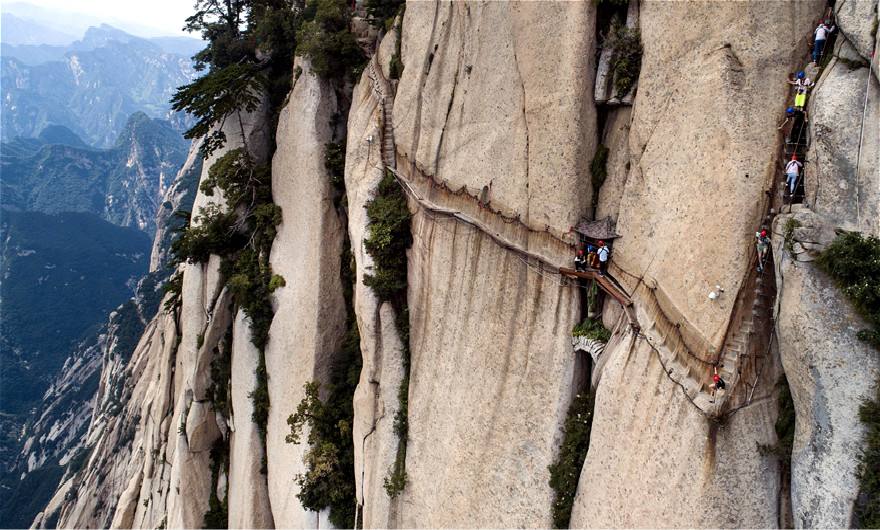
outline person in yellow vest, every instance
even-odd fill
[[[790,80],[788,83],[794,85],[795,93],[794,108],[797,110],[804,110],[806,103],[807,94],[814,84],[806,75],[804,71],[798,71],[795,80]]]

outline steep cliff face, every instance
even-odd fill
[[[840,28],[830,60],[819,78],[808,108],[811,121],[810,135],[811,143],[805,171],[806,202],[815,212],[823,215],[833,224],[842,228],[876,234],[880,233],[880,198],[878,190],[877,166],[880,161],[880,132],[876,125],[880,119],[880,75],[876,70],[877,58],[872,56],[873,47],[868,46],[872,39],[870,21],[877,19],[877,2],[844,2],[837,10]],[[867,68],[872,63],[875,69]]]
[[[821,4],[786,4],[776,3],[663,5],[643,2],[640,15],[644,56],[628,139],[628,169],[619,199],[615,195],[619,172],[609,168],[609,188],[604,188],[599,210],[613,213],[619,200],[617,231],[624,236],[615,244],[615,275],[634,292],[645,335],[630,336],[608,350],[599,388],[591,441],[572,518],[572,525],[635,526],[647,524],[711,526],[776,526],[780,480],[774,460],[758,453],[756,446],[775,443],[773,385],[780,368],[771,352],[747,406],[719,425],[707,420],[670,377],[672,367],[658,362],[667,343],[657,344],[650,329],[667,319],[678,334],[699,379],[711,374],[710,360],[723,348],[739,291],[752,264],[748,251],[753,231],[759,226],[768,204],[764,192],[776,176],[771,162],[777,147],[776,118],[786,93],[785,76],[796,66],[800,47]],[[728,293],[713,301],[706,297],[718,284]],[[669,27],[677,27],[675,40],[663,37]],[[748,43],[739,38],[744,27],[750,28]],[[646,500],[634,507],[633,496]]]
[[[858,471],[867,428],[859,419],[859,407],[866,399],[874,398],[880,364],[877,353],[868,343],[856,340],[856,332],[867,327],[828,276],[812,263],[834,238],[838,229],[880,235],[878,222],[880,134],[877,127],[880,102],[876,50],[877,2],[839,2],[834,11],[839,28],[836,43],[808,104],[811,140],[805,166],[805,202],[792,208],[791,213],[777,218],[774,225],[774,254],[777,258],[776,278],[781,288],[777,318],[780,352],[792,393],[797,420],[792,457],[792,506],[795,525],[802,527],[853,525],[853,507],[860,490]]]
[[[774,226],[774,251],[779,258],[776,273],[783,286],[779,309],[778,328],[780,348],[798,419],[792,455],[792,505],[795,524],[800,527],[850,526],[852,520],[853,506],[859,491],[858,465],[865,439],[865,427],[859,420],[858,410],[861,403],[875,396],[874,387],[880,375],[880,359],[870,344],[857,340],[856,333],[867,326],[828,277],[811,262],[834,238],[833,226],[822,216],[803,208],[796,213],[779,217]],[[786,239],[784,227],[794,219],[799,225]]]
[[[759,278],[752,272],[752,233],[769,219],[780,139],[776,128],[787,93],[786,76],[802,62],[804,46],[823,2],[640,4],[644,60],[632,107],[595,108],[593,80],[598,9],[593,2],[523,3],[411,2],[399,29],[388,31],[351,95],[313,74],[303,58],[273,139],[272,195],[284,213],[268,261],[284,283],[271,294],[274,316],[263,353],[252,343],[249,318],[233,306],[217,258],[184,267],[180,314],[161,313],[150,323],[131,361],[107,360],[87,443],[92,449],[84,471],[65,482],[53,501],[65,526],[200,527],[207,512],[222,511],[231,527],[327,527],[327,513],[307,511],[298,498],[308,445],[287,443],[288,418],[305,396],[304,383],[328,381],[346,331],[348,247],[354,264],[353,303],[363,365],[354,398],[354,467],[359,527],[550,527],[556,500],[548,467],[557,460],[569,403],[590,379],[596,386],[591,439],[575,497],[570,526],[713,526],[773,527],[785,523],[790,508],[798,525],[847,525],[857,487],[854,472],[863,434],[853,411],[877,381],[877,356],[849,336],[858,321],[818,272],[785,254],[778,217],[774,229],[779,308],[774,320],[765,300],[776,296],[771,272]],[[583,285],[558,273],[570,260],[576,241],[568,228],[591,211],[595,195],[597,217],[609,215],[618,223],[612,272],[628,311],[607,296],[603,320],[613,333],[591,374],[583,354],[572,350],[571,327],[582,320]],[[365,208],[390,176],[404,190],[412,220],[405,305],[383,301],[364,281],[381,267],[367,250],[375,229]],[[787,508],[786,470],[767,448],[776,445],[777,390],[784,368],[792,388],[798,423],[791,469],[793,507]],[[815,192],[816,208],[842,226],[863,227],[877,199],[868,190],[848,202]],[[857,99],[848,89],[834,95],[826,88],[855,74],[829,67],[812,101],[816,127]],[[326,144],[346,138],[344,202],[325,165]],[[859,163],[877,155],[875,132],[863,137],[854,170],[836,178],[870,187],[873,175]],[[264,430],[253,420],[252,393],[264,358],[270,407]],[[259,157],[269,149],[265,116],[244,116],[247,145]],[[609,147],[608,176],[600,190],[592,189],[589,166],[599,142]],[[814,143],[813,160],[855,152],[830,133]],[[739,384],[710,402],[707,382],[716,365]],[[831,240],[832,224],[796,236],[805,245]],[[229,358],[226,400],[217,394],[217,358]],[[762,340],[726,366],[735,341],[750,342]],[[404,484],[388,484],[402,457]],[[227,149],[243,145],[235,123]],[[198,194],[194,210],[221,198]],[[349,109],[346,132],[334,116]],[[706,298],[718,284],[725,289],[720,297]],[[866,206],[853,220],[849,204]],[[399,439],[401,411],[409,428]]]
[[[216,349],[228,350],[232,345],[223,339],[231,319],[228,292],[219,288],[219,259],[213,257],[208,263],[184,265],[180,313],[161,310],[148,324],[130,359],[125,355],[109,355],[104,358],[95,408],[86,440],[87,456],[82,470],[65,479],[49,508],[57,507],[61,513],[46,513],[34,523],[40,526],[53,519],[61,526],[157,527],[163,524],[188,527],[201,526],[212,483],[211,449],[214,441],[227,431],[226,419],[215,413],[207,393],[211,385],[211,365]],[[264,118],[259,115],[241,115],[241,122],[229,123],[227,150],[243,143],[239,131],[245,131],[248,145],[257,157],[264,153],[268,142]],[[214,198],[198,193],[192,208],[196,211]],[[224,153],[218,152],[204,165],[203,180],[212,161]]]
[[[302,385],[311,381],[326,382],[334,354],[339,348],[345,329],[345,310],[340,273],[344,225],[334,205],[334,193],[324,159],[325,144],[334,140],[333,116],[342,106],[330,84],[313,75],[307,61],[300,61],[302,72],[291,92],[290,101],[281,116],[277,133],[278,147],[273,162],[273,192],[276,203],[283,208],[284,218],[273,246],[270,261],[274,271],[285,278],[286,285],[274,292],[275,315],[266,352],[271,406],[267,428],[268,493],[276,527],[300,528],[327,525],[326,521],[318,521],[316,514],[305,510],[297,497],[296,475],[304,472],[303,455],[308,446],[285,443],[285,436],[291,431],[287,421],[305,395]]]
[[[327,523],[326,516],[304,510],[298,498],[297,474],[304,472],[303,455],[307,445],[288,444],[284,439],[290,430],[287,420],[304,396],[303,384],[326,379],[345,330],[346,316],[340,269],[345,226],[324,161],[325,143],[337,140],[333,117],[340,109],[336,90],[312,73],[307,62],[301,61],[301,71],[279,120],[272,170],[274,200],[285,212],[269,257],[274,272],[286,280],[273,294],[275,317],[265,350],[270,411],[264,432],[253,419],[252,393],[258,385],[256,371],[262,354],[251,341],[250,320],[240,309],[233,314],[232,300],[220,270],[220,259],[213,255],[205,264],[183,264],[180,312],[160,311],[147,328],[131,359],[105,359],[97,406],[88,434],[89,462],[84,471],[63,484],[50,508],[61,505],[61,526],[159,527],[202,527],[213,500],[223,504],[231,527],[307,527]],[[227,121],[227,145],[204,164],[201,180],[205,179],[213,162],[230,150],[245,145],[257,160],[266,156],[270,138],[264,113],[235,115]],[[223,205],[223,197],[198,192],[192,209],[195,214],[212,202]],[[157,241],[154,259],[160,262],[168,251]],[[187,190],[169,189],[169,203]],[[36,522],[41,526],[53,515],[48,512]],[[167,239],[169,234],[159,231],[155,239]]]

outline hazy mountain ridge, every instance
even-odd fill
[[[3,206],[52,214],[63,212],[91,212],[114,224],[135,227],[152,236],[155,229],[154,218],[161,197],[186,158],[188,144],[167,122],[151,119],[141,112],[130,117],[125,128],[112,149],[102,150],[74,144],[76,136],[72,132],[56,127],[46,131],[53,139],[66,138],[66,144],[19,139],[3,145],[0,160],[3,176],[1,185]]]
[[[168,119],[181,131],[186,126],[187,118],[171,111],[169,101],[177,87],[190,81],[194,73],[189,55],[166,52],[162,46],[181,48],[179,39],[159,39],[155,42],[130,35],[111,26],[90,27],[82,39],[64,47],[64,51],[52,46],[4,46],[2,59],[2,139],[7,142],[16,137],[34,137],[47,126],[53,124],[67,126],[93,146],[110,147],[122,130],[129,115],[140,111],[150,116]]]
[[[75,36],[44,25],[36,21],[20,17],[10,13],[4,12],[0,17],[0,30],[2,30],[2,42],[14,45],[65,45],[75,41]]]

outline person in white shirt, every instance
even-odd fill
[[[610,249],[606,245],[604,241],[599,241],[599,248],[597,252],[600,264],[600,275],[604,275],[607,270],[608,263],[610,256]]]
[[[823,53],[824,47],[829,34],[833,32],[835,28],[827,19],[818,25],[814,33],[814,45],[812,55],[813,63],[819,64],[818,63]]]
[[[791,160],[786,164],[785,169],[787,179],[786,181],[790,190],[790,195],[793,195],[796,189],[802,167],[802,163],[797,160],[797,155],[793,153]]]

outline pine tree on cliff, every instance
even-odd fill
[[[207,43],[207,47],[194,56],[195,70],[207,72],[191,83],[180,87],[172,99],[173,109],[188,112],[196,118],[196,124],[184,134],[188,139],[203,138],[203,152],[208,155],[225,143],[225,136],[221,130],[225,119],[236,111],[254,112],[260,103],[260,94],[269,94],[270,106],[277,109],[289,89],[298,17],[304,5],[298,0],[197,0],[195,13],[186,20],[185,30],[200,33]]]

